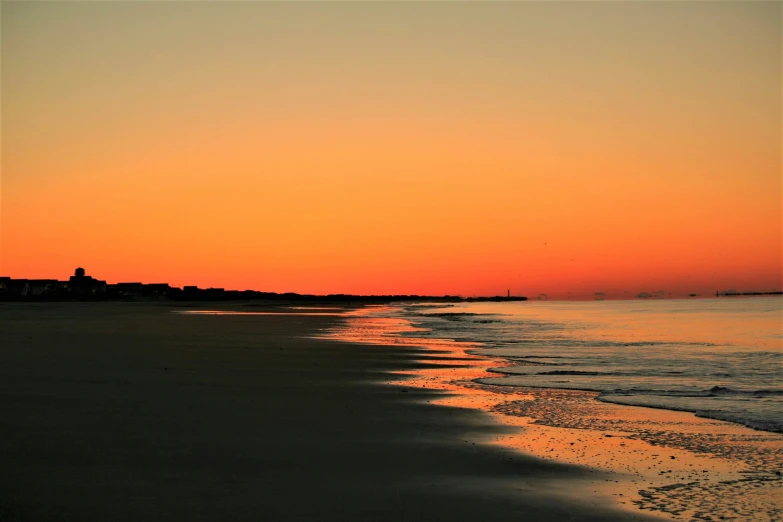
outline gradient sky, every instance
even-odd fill
[[[142,2],[2,2],[2,260],[0,274],[27,278],[66,277],[79,265],[100,279],[319,293],[526,294],[580,294],[654,291],[710,293],[718,289],[779,289],[783,286],[781,2]]]

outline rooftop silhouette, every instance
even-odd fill
[[[478,297],[465,297],[449,295],[435,296],[408,294],[380,295],[329,294],[325,295],[267,292],[252,290],[227,290],[223,288],[201,288],[194,286],[175,287],[165,283],[122,282],[111,284],[88,275],[83,267],[78,267],[66,282],[53,279],[13,279],[9,277],[0,277],[0,301],[124,301],[147,300],[198,301],[237,301],[256,300],[313,303],[382,303],[398,301],[471,302],[490,301],[494,302],[511,301],[526,301],[527,297],[511,295],[510,291],[504,296]]]

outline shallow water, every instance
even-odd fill
[[[396,384],[442,390],[448,394],[434,403],[489,411],[500,422],[522,430],[494,442],[543,458],[584,466],[599,473],[586,486],[592,494],[613,498],[621,507],[651,511],[674,519],[697,520],[783,520],[783,435],[779,434],[779,390],[781,299],[574,303],[482,303],[448,306],[429,304],[363,309],[347,313],[345,323],[325,336],[360,343],[424,346],[434,350],[425,369],[402,372]],[[703,416],[732,418],[733,422],[701,418],[679,410],[692,410]],[[444,366],[432,365],[435,356],[444,358]],[[767,432],[750,429],[742,424],[765,428]],[[611,472],[611,478],[599,478],[601,472]]]
[[[511,364],[496,370],[501,376],[482,380],[486,384],[598,391],[602,401],[694,412],[700,416],[731,421],[765,431],[783,432],[783,298],[772,297],[640,301],[469,303],[444,308],[408,307],[400,313],[426,333],[414,332],[417,336],[445,338],[481,343],[480,353],[509,360]]]

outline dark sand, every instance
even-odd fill
[[[389,371],[422,367],[414,359],[432,352],[413,347],[367,346],[306,338],[340,319],[328,316],[266,315],[235,316],[179,315],[169,305],[124,303],[0,304],[0,521],[341,520],[642,520],[644,515],[617,510],[611,503],[589,495],[585,486],[598,472],[529,457],[482,441],[509,431],[475,410],[427,404],[441,392],[387,385]]]

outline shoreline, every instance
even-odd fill
[[[652,404],[629,404],[619,401],[608,400],[603,391],[584,387],[574,388],[558,388],[550,386],[539,386],[529,385],[519,386],[477,382],[489,386],[497,386],[502,387],[507,386],[515,388],[537,390],[549,390],[563,392],[574,392],[594,395],[593,400],[609,405],[616,405],[631,408],[638,408],[658,410],[673,413],[682,413],[691,415],[700,419],[723,422],[749,430],[764,433],[783,435],[783,431],[777,431],[773,429],[767,429],[753,425],[743,423],[735,420],[709,416],[700,411],[692,411],[684,408],[680,409]],[[494,379],[507,377],[515,375],[493,370],[507,365],[499,364],[488,367],[486,375],[477,379]],[[478,357],[490,358],[492,357],[469,351],[465,353]]]
[[[364,335],[364,341],[372,344],[397,343],[424,346],[447,364],[419,370],[395,372],[400,378],[392,380],[392,384],[442,390],[449,394],[433,403],[487,412],[498,424],[515,428],[517,432],[496,439],[495,443],[536,457],[608,472],[612,478],[593,481],[591,492],[609,499],[632,512],[650,511],[676,519],[713,520],[751,517],[762,520],[778,520],[783,513],[776,499],[782,495],[780,470],[783,454],[783,436],[775,432],[759,430],[733,422],[699,416],[690,412],[601,401],[597,391],[486,384],[481,379],[504,373],[491,370],[514,364],[506,359],[476,352],[481,344],[404,336],[419,328],[397,321]],[[362,343],[361,336],[337,330],[336,337]],[[449,366],[447,361],[460,361],[463,367]]]
[[[761,427],[754,424],[741,422],[737,420],[715,416],[710,416],[699,410],[693,410],[653,404],[632,404],[617,400],[609,400],[614,396],[599,389],[584,387],[560,388],[552,386],[518,385],[507,385],[495,383],[477,382],[489,386],[508,387],[524,389],[546,390],[592,394],[594,400],[609,405],[615,405],[633,408],[660,410],[672,413],[685,413],[701,419],[722,422],[753,431],[770,434],[783,435],[783,431]],[[504,367],[514,365],[504,360],[492,359],[499,363],[487,368],[485,376],[476,379],[481,380],[501,380],[516,375],[499,370]],[[490,355],[485,355],[471,351],[465,351],[470,355],[478,357],[493,359]]]
[[[5,471],[0,478],[0,519],[18,521],[59,520],[326,520],[453,520],[460,517],[499,520],[522,516],[534,520],[655,520],[645,514],[625,512],[584,486],[601,472],[527,456],[491,442],[512,432],[482,412],[430,404],[446,397],[441,391],[385,385],[393,373],[460,364],[420,347],[393,345],[373,347],[310,338],[345,321],[341,317],[300,314],[242,315],[176,314],[181,307],[139,304],[51,304],[43,305],[0,305],[0,325],[5,337],[1,354],[0,429],[5,434],[0,449]]]

